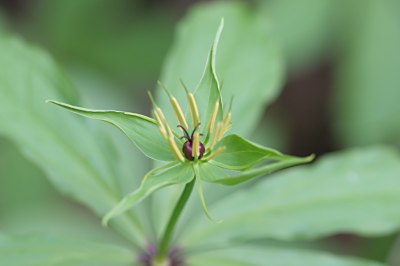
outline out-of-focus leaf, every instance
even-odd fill
[[[217,214],[225,221],[221,224],[211,224],[201,218],[184,232],[184,243],[192,245],[200,244],[209,245],[213,243],[226,243],[264,237],[286,240],[292,240],[313,239],[341,232],[348,232],[368,236],[375,236],[390,233],[400,228],[400,211],[398,204],[400,197],[400,157],[397,151],[387,147],[374,147],[370,148],[341,152],[327,156],[318,161],[314,165],[300,167],[277,174],[270,179],[259,182],[252,188],[239,191],[221,200],[209,208],[211,212]]]
[[[350,146],[357,145],[367,145],[377,143],[400,143],[400,106],[399,102],[400,96],[400,77],[399,73],[400,67],[400,55],[399,51],[400,43],[400,6],[398,1],[369,1],[364,2],[361,10],[357,1],[350,1],[345,4],[346,10],[350,7],[358,12],[351,13],[352,19],[347,24],[347,34],[344,39],[343,50],[339,61],[334,101],[335,121],[334,127],[342,145]]]
[[[39,265],[44,266],[86,266],[90,265],[107,266],[111,265],[116,266],[126,266],[133,265],[134,258],[134,254],[126,248],[114,245],[109,245],[92,242],[66,239],[33,235],[24,237],[8,237],[6,236],[0,237],[0,265],[15,266],[35,266]]]
[[[0,213],[4,215],[9,212],[20,208],[29,208],[30,204],[38,204],[46,202],[54,202],[56,194],[47,180],[43,178],[44,174],[36,167],[25,159],[12,144],[0,138]],[[25,195],[22,198],[21,195]]]
[[[194,173],[192,168],[190,164],[186,163],[187,164],[178,164],[166,169],[162,169],[156,168],[152,170],[144,177],[140,187],[134,191],[130,194],[126,196],[109,212],[106,215],[103,219],[103,224],[107,224],[110,219],[115,216],[121,213],[134,206],[144,199],[152,193],[163,187],[175,184],[185,184],[191,181],[194,177]],[[163,165],[162,168],[166,168]]]
[[[249,246],[244,246],[222,249],[218,249],[190,256],[188,263],[189,266],[202,266],[207,265],[230,266],[263,266],[267,265],[280,266],[296,266],[300,265],[315,266],[383,266],[383,264],[362,259],[358,259],[349,257],[342,257],[319,251],[311,251],[280,247],[273,247],[269,246],[265,247],[254,246],[248,245]]]
[[[333,31],[332,18],[338,15],[333,5],[335,1],[329,0],[306,0],[302,1],[280,0],[265,1],[261,0],[262,11],[265,15],[265,23],[270,23],[274,29],[274,31],[283,47],[284,57],[291,71],[300,71],[320,58],[328,49],[332,41]]]
[[[73,103],[77,103],[77,96],[70,83],[68,83],[53,61],[45,54],[36,48],[32,48],[18,39],[8,36],[1,39],[0,46],[0,93],[0,134],[14,142],[24,155],[44,170],[50,179],[62,192],[79,201],[91,207],[97,214],[102,215],[110,208],[115,205],[122,196],[120,187],[115,177],[118,171],[112,161],[108,160],[107,151],[102,142],[97,142],[95,138],[97,130],[94,126],[76,118],[62,110],[57,110],[44,103],[46,99],[56,98]],[[115,226],[134,243],[145,241],[140,223],[134,215],[130,214],[122,216],[115,222]]]
[[[174,25],[173,21],[174,9],[162,9],[145,7],[148,3],[126,0],[111,2],[106,0],[62,1],[42,0],[36,4],[32,11],[34,19],[25,20],[25,32],[29,32],[30,37],[44,45],[54,53],[58,59],[73,65],[88,65],[104,74],[124,81],[129,80],[142,81],[155,80],[168,48],[171,42]]]
[[[157,160],[170,161],[174,161],[175,159],[170,149],[166,140],[162,136],[154,119],[139,114],[117,111],[93,110],[79,107],[51,100],[49,102],[57,105],[77,114],[90,118],[104,121],[112,124],[125,133],[136,146],[147,156]]]
[[[33,232],[45,232],[51,235],[61,235],[70,237],[77,236],[78,238],[84,236],[94,240],[102,240],[108,242],[116,240],[120,241],[117,235],[101,226],[97,217],[86,209],[80,208],[76,208],[76,204],[72,204],[64,199],[46,179],[44,173],[25,158],[22,155],[15,146],[0,138],[0,211],[1,229],[10,234],[29,234]]]
[[[266,105],[270,103],[278,94],[282,75],[282,62],[268,25],[264,23],[262,16],[249,6],[238,2],[219,2],[211,4],[200,5],[192,9],[183,21],[179,24],[175,43],[170,52],[162,71],[161,80],[181,103],[185,101],[185,94],[179,82],[181,77],[188,86],[193,91],[199,82],[205,65],[208,52],[213,42],[214,34],[222,17],[225,21],[225,27],[220,39],[216,61],[216,72],[221,83],[223,99],[227,101],[234,97],[234,102],[232,110],[233,131],[248,135],[254,128],[258,122]],[[173,113],[167,100],[160,97],[158,101],[172,121]],[[207,102],[208,98],[198,100]],[[201,108],[207,108],[207,103]],[[170,109],[168,113],[166,109]]]

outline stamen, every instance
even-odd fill
[[[174,140],[174,136],[172,135],[170,135],[168,139],[168,142],[171,150],[176,159],[182,162],[185,160],[181,152],[178,148]]]
[[[220,133],[222,126],[222,122],[218,122],[216,130],[212,138],[211,144],[210,145],[210,149],[212,149],[215,145],[217,141],[220,134]]]
[[[195,132],[193,137],[192,148],[192,155],[194,158],[198,158],[200,153],[199,149],[200,139],[199,132]]]
[[[218,148],[215,152],[211,153],[211,154],[207,159],[207,160],[211,160],[223,152],[226,148],[225,146],[221,146],[223,147],[218,147]]]
[[[153,111],[153,116],[154,116],[156,120],[160,131],[163,137],[167,140],[168,138],[166,130],[161,120],[161,119],[156,111]]]
[[[168,134],[169,135],[173,135],[172,131],[162,111],[158,106],[155,110],[164,126],[165,127]]]
[[[210,133],[214,132],[213,131],[214,126],[215,122],[218,112],[219,105],[219,101],[218,100],[215,104],[212,115],[207,126],[207,131]]]
[[[188,101],[190,109],[190,111],[192,119],[192,124],[194,128],[200,121],[198,108],[194,97],[192,93],[190,93],[186,96],[188,97]]]
[[[153,108],[155,109],[157,106],[153,97],[151,91],[148,91],[148,95],[152,104]]]
[[[178,102],[175,97],[171,97],[170,100],[172,106],[174,110],[174,112],[179,123],[183,125],[186,128],[188,128],[188,125],[185,118],[181,108]]]
[[[218,141],[222,138],[224,134],[227,130],[229,124],[231,120],[231,112],[228,112],[228,113],[224,119],[222,123],[222,126],[217,139]]]

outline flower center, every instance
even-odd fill
[[[199,128],[200,124],[200,122],[193,130],[191,135],[189,135],[187,130],[184,126],[180,125],[177,126],[183,130],[184,134],[185,135],[180,138],[188,140],[183,144],[182,150],[185,156],[188,160],[192,161],[195,159],[193,155],[194,151],[193,152],[194,145],[198,145],[198,159],[202,158],[205,152],[205,147],[203,143],[198,140],[193,139],[196,137],[198,138],[204,134],[198,134],[198,136],[195,136],[195,131]]]
[[[200,119],[199,110],[193,94],[189,92],[185,89],[187,94],[189,110],[191,115],[192,125],[194,128],[191,134],[187,133],[189,127],[184,114],[176,98],[171,95],[165,87],[164,89],[168,95],[178,123],[178,127],[181,128],[184,134],[180,139],[186,139],[180,151],[175,139],[177,135],[170,127],[161,109],[156,104],[150,92],[149,95],[150,99],[153,105],[153,116],[155,119],[161,134],[168,143],[170,149],[176,160],[183,162],[186,160],[193,161],[201,159],[208,161],[214,158],[224,151],[225,147],[216,145],[222,138],[224,134],[228,131],[231,124],[231,117],[230,106],[225,117],[222,117],[222,109],[220,109],[220,100],[217,100],[209,116],[207,124],[205,128],[206,132],[206,136],[203,144],[200,140],[200,136],[203,136],[198,131],[200,124]],[[218,122],[218,113],[221,116]],[[207,144],[207,154],[205,147]]]

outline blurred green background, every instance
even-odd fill
[[[264,116],[252,139],[292,154],[305,155],[312,153],[319,155],[345,148],[383,143],[400,147],[400,23],[400,1],[382,0],[261,0],[245,2],[264,13],[272,27],[286,63],[286,77],[280,95],[272,105],[266,108]],[[193,5],[212,1],[154,0],[130,1],[84,0],[57,1],[47,0],[1,0],[0,5],[0,31],[13,32],[49,51],[67,73],[84,98],[85,102],[102,109],[113,109],[149,113],[147,90],[153,88],[160,74],[162,64],[174,38],[174,29],[177,23]],[[111,234],[100,226],[96,217],[87,209],[61,196],[46,179],[43,172],[24,158],[11,143],[0,137],[0,230],[11,233],[28,233],[44,229],[61,234],[84,234],[93,239],[113,238]],[[352,254],[384,261],[389,255],[393,265],[400,265],[400,248],[392,248],[397,236],[389,236],[376,239],[369,239],[343,234],[318,242],[321,248],[332,249],[345,254]]]

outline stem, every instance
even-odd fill
[[[176,224],[180,216],[193,189],[195,181],[194,177],[193,180],[185,185],[185,187],[173,211],[171,215],[168,223],[160,242],[159,247],[159,253],[157,257],[157,258],[161,260],[165,258],[168,252],[169,247],[171,240],[172,235]]]

